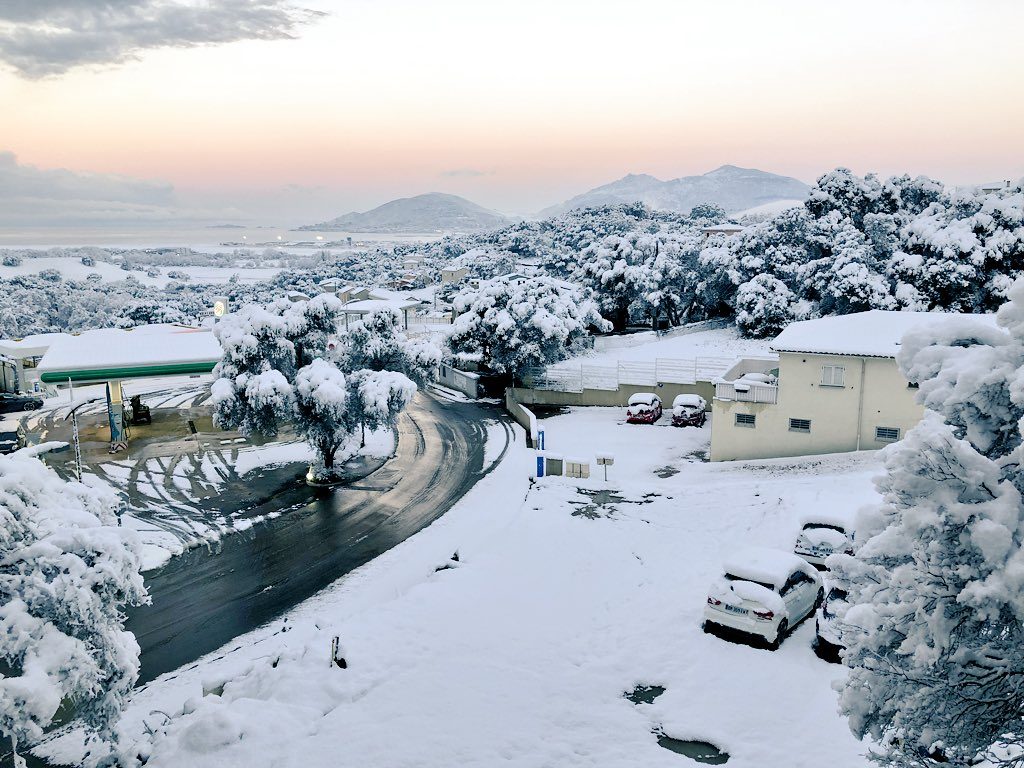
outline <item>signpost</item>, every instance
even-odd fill
[[[614,456],[610,454],[598,454],[596,457],[596,463],[604,468],[604,480],[607,481],[608,477],[607,475],[608,467],[614,464]]]

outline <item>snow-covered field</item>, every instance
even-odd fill
[[[270,279],[280,272],[281,268],[256,268],[184,266],[160,267],[160,274],[155,277],[148,276],[145,271],[125,271],[115,264],[98,260],[94,266],[85,266],[78,257],[40,257],[36,258],[25,258],[19,266],[0,266],[0,279],[9,279],[15,276],[37,274],[42,270],[57,269],[65,279],[84,280],[91,274],[98,274],[106,282],[123,280],[131,274],[142,284],[161,288],[173,280],[167,274],[173,271],[188,274],[195,283],[226,283],[234,275],[238,275],[239,280],[247,282]]]
[[[643,362],[650,363],[659,358],[691,360],[700,357],[732,358],[743,355],[760,355],[771,354],[767,340],[742,338],[734,325],[707,328],[703,323],[679,328],[666,335],[658,336],[652,332],[604,339],[605,348],[555,364],[551,368],[578,368],[581,363],[589,365],[613,365],[620,361]]]
[[[124,721],[125,746],[142,738],[147,725],[159,732],[147,766],[377,766],[391,768],[467,766],[632,766],[678,768],[688,759],[659,747],[654,732],[711,742],[727,752],[735,768],[866,766],[864,745],[854,740],[838,713],[831,684],[844,670],[819,660],[812,652],[813,622],[801,625],[775,653],[703,634],[700,623],[707,589],[725,555],[745,543],[791,548],[800,515],[820,508],[850,510],[876,499],[871,479],[880,469],[873,453],[725,464],[705,463],[710,429],[673,429],[666,420],[650,427],[624,425],[618,408],[571,411],[543,422],[551,451],[590,458],[601,448],[615,453],[607,484],[593,465],[591,479],[545,478],[531,486],[527,476],[533,457],[520,438],[502,463],[441,520],[292,611],[284,620],[238,639],[193,667],[162,677],[136,694]],[[651,703],[634,705],[622,696],[639,684],[665,686],[666,692]],[[48,752],[76,761],[74,737],[48,744]],[[330,645],[338,635],[347,669],[331,665]]]

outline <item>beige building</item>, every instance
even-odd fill
[[[894,361],[904,335],[911,329],[952,317],[941,313],[875,311],[792,323],[770,345],[775,356],[740,358],[715,384],[710,458],[715,461],[793,456],[876,449],[901,439],[923,416],[923,407],[915,402],[916,385],[905,380]],[[994,315],[977,315],[983,322],[994,325]]]

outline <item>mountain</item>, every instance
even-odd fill
[[[365,212],[352,212],[322,223],[299,227],[303,230],[323,230],[362,233],[393,233],[472,232],[500,227],[510,223],[511,219],[456,195],[437,193],[430,193],[394,200]]]
[[[626,203],[641,201],[654,208],[688,214],[693,206],[702,203],[716,203],[729,212],[745,210],[780,200],[804,200],[810,187],[797,179],[757,170],[725,165],[706,174],[663,181],[646,174],[632,174],[574,197],[566,202],[541,211],[539,216],[544,218],[576,208],[598,205]]]

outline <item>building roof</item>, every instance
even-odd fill
[[[44,355],[48,348],[58,340],[70,336],[62,332],[55,332],[32,335],[20,339],[8,340],[0,340],[0,354],[12,358],[19,358],[36,357]]]
[[[792,323],[783,330],[771,343],[771,350],[779,352],[861,356],[868,357],[894,358],[899,351],[901,340],[907,332],[928,324],[953,319],[974,318],[995,327],[995,315],[954,313],[871,310],[866,312],[820,318]]]
[[[392,309],[399,312],[420,306],[420,302],[401,299],[365,299],[347,303],[343,307],[343,311],[347,314],[352,314],[363,315],[385,309]]]
[[[128,330],[116,329],[100,329],[67,336],[54,342],[46,352],[38,367],[41,380],[46,383],[100,381],[170,375],[187,375],[210,372],[221,357],[222,351],[219,343],[210,330],[176,325],[150,325]]]

